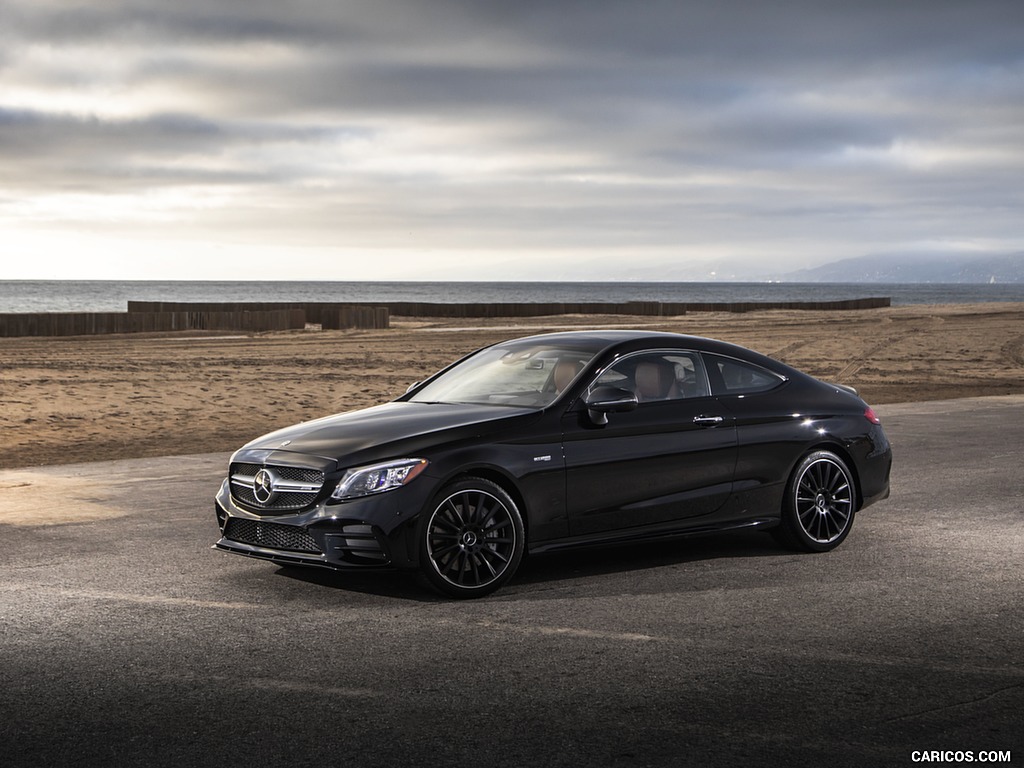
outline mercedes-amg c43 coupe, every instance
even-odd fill
[[[785,546],[814,553],[834,549],[849,535],[857,511],[888,496],[892,452],[876,414],[851,388],[823,382],[770,358],[729,343],[676,334],[633,331],[590,331],[548,334],[506,341],[478,350],[419,383],[393,402],[299,424],[253,440],[234,454],[216,501],[219,549],[290,566],[313,566],[349,571],[379,568],[418,569],[435,588],[452,597],[477,597],[493,592],[512,578],[525,555],[583,546],[743,529],[767,529]]]

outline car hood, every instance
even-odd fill
[[[263,436],[245,445],[235,456],[235,461],[283,461],[287,463],[299,463],[299,454],[350,465],[354,461],[371,461],[395,456],[395,451],[414,452],[424,450],[441,441],[462,439],[499,429],[507,422],[518,422],[540,413],[532,409],[467,404],[393,402],[365,409],[338,414],[288,427]]]

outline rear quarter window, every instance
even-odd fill
[[[754,364],[732,358],[728,358],[715,355],[705,355],[706,365],[714,394],[747,394],[769,391],[781,385],[786,379],[775,373]]]

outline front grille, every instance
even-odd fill
[[[229,540],[264,548],[321,554],[321,550],[312,536],[302,527],[237,518],[229,518],[223,537]]]
[[[230,472],[232,497],[241,504],[257,511],[280,512],[305,508],[315,502],[324,482],[324,473],[319,470],[298,467],[278,466],[266,466],[258,464],[237,463],[231,465]],[[263,469],[272,477],[273,491],[267,500],[261,502],[256,493],[256,478]]]

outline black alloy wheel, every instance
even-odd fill
[[[441,490],[422,517],[419,536],[421,570],[429,582],[442,593],[457,598],[479,597],[495,591],[512,577],[521,562],[525,545],[525,531],[520,513],[510,496],[497,484],[481,478],[469,478],[451,483]]]
[[[774,531],[778,540],[792,548],[816,552],[828,551],[838,546],[848,534],[852,526],[856,509],[856,489],[852,473],[840,457],[829,451],[816,451],[805,457],[797,466],[790,479],[783,504],[781,525]]]

